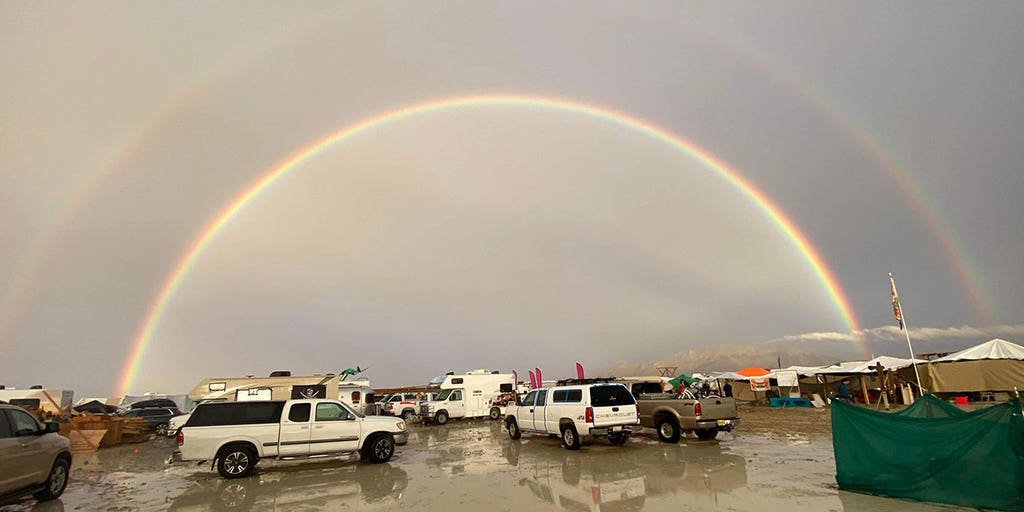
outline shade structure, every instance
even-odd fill
[[[760,377],[768,375],[772,372],[763,368],[755,367],[749,367],[742,369],[735,373],[747,377]]]

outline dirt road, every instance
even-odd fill
[[[37,506],[31,501],[4,508],[2,512],[31,510],[190,511],[230,511],[387,510],[399,508],[452,511],[571,510],[812,511],[880,512],[893,511],[948,511],[960,509],[841,492],[835,487],[830,428],[827,411],[810,409],[776,409],[743,407],[741,429],[711,442],[685,438],[677,445],[659,443],[655,435],[633,436],[625,446],[615,447],[602,440],[593,441],[578,452],[567,452],[554,438],[525,436],[520,442],[510,441],[498,422],[482,421],[453,422],[446,426],[411,425],[411,440],[390,463],[378,465],[336,459],[315,463],[261,463],[255,475],[241,480],[224,481],[208,466],[164,465],[164,459],[176,447],[171,439],[158,439],[142,444],[107,449],[75,459],[71,485],[60,501]]]

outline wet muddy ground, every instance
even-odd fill
[[[77,510],[82,511],[271,511],[411,509],[457,511],[565,510],[572,511],[646,510],[735,511],[844,511],[873,512],[966,510],[838,491],[835,484],[830,421],[827,410],[742,407],[740,428],[711,442],[686,437],[678,444],[661,444],[653,432],[633,437],[624,446],[616,447],[603,440],[593,440],[576,453],[565,450],[555,438],[524,436],[521,441],[510,441],[498,421],[454,421],[445,426],[410,425],[410,442],[388,463],[378,465],[334,458],[319,462],[261,462],[255,474],[245,479],[223,480],[207,465],[164,465],[164,459],[176,448],[173,439],[160,438],[144,443],[107,449],[75,458],[71,484],[59,501],[39,505],[30,500],[0,509],[4,512]]]

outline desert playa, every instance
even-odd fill
[[[743,426],[710,442],[686,436],[678,445],[660,443],[652,431],[632,437],[624,447],[614,447],[605,442],[592,442],[576,453],[565,450],[556,439],[535,437],[512,443],[497,421],[475,420],[426,427],[412,423],[410,441],[389,464],[375,465],[338,459],[303,464],[266,461],[251,478],[224,480],[207,466],[167,466],[162,462],[175,447],[173,439],[158,438],[148,443],[122,446],[77,456],[72,473],[72,484],[59,501],[36,505],[32,501],[0,509],[6,512],[34,510],[271,511],[314,510],[378,510],[407,509],[458,511],[463,510],[558,510],[841,511],[857,512],[968,510],[838,491],[836,486],[829,413],[822,409],[784,409],[742,405]]]

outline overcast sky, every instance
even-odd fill
[[[557,97],[614,109],[684,137],[729,164],[786,212],[834,271],[864,329],[893,325],[886,273],[894,272],[910,325],[977,341],[1024,323],[1024,201],[1024,95],[1024,3],[567,2],[366,3],[362,2],[11,2],[0,3],[0,383],[22,387],[36,384],[77,389],[77,395],[113,393],[135,337],[167,277],[203,228],[246,186],[310,142],[373,115],[425,101],[470,94],[513,94]],[[594,368],[624,360],[645,361],[707,344],[843,337],[849,330],[810,264],[763,211],[690,156],[622,125],[569,112],[527,107],[488,106],[443,111],[385,125],[327,149],[252,201],[212,242],[180,284],[155,329],[131,391],[179,392],[208,376],[263,374],[277,368],[316,374],[361,365],[377,386],[417,384],[448,370],[546,368],[545,375],[569,374],[577,359]]]

